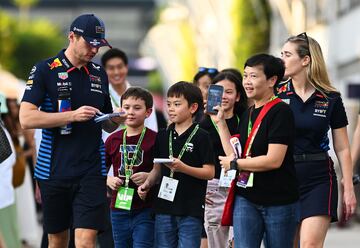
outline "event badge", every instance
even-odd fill
[[[134,189],[132,188],[124,187],[120,187],[120,188],[118,191],[115,204],[115,208],[123,209],[126,210],[130,210],[131,208],[134,193]]]
[[[228,170],[225,174],[225,172],[224,168],[222,168],[220,176],[219,185],[219,187],[230,187],[231,185],[232,180],[235,178],[236,174],[236,170]]]
[[[243,171],[239,173],[238,180],[236,185],[239,187],[245,188],[249,187],[253,187],[253,183],[254,173],[252,172],[247,171]]]
[[[158,196],[159,198],[167,200],[173,202],[176,192],[179,180],[175,179],[169,177],[163,176]]]

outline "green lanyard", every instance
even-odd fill
[[[123,135],[123,149],[125,168],[125,175],[126,177],[125,182],[125,186],[128,187],[129,181],[132,174],[132,169],[134,165],[137,155],[144,137],[146,131],[146,127],[145,126],[142,130],[141,134],[136,146],[135,150],[131,159],[130,164],[128,161],[128,154],[126,146],[126,137],[127,131],[125,128]]]
[[[251,108],[250,110],[249,119],[248,125],[247,136],[249,136],[252,129],[252,125],[251,116],[254,109],[255,108]],[[269,102],[279,97],[275,96],[272,96],[269,101]]]
[[[199,124],[197,124],[187,139],[180,152],[177,158],[178,158],[180,161],[186,149],[192,138],[195,134],[199,128]],[[172,159],[173,157],[172,140],[172,131],[170,131],[169,138],[169,154]],[[170,177],[172,178],[174,174],[174,173],[171,169]]]
[[[218,127],[214,121],[210,118],[211,121],[217,132],[219,133],[219,131]],[[237,119],[237,123],[239,127],[240,118],[239,120],[239,117],[236,115],[235,115]]]

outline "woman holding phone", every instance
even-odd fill
[[[220,184],[221,167],[218,156],[224,156],[225,155],[218,132],[217,125],[211,119],[208,114],[200,124],[201,127],[210,133],[211,141],[214,148],[215,174],[214,179],[208,181],[206,197],[205,214],[205,229],[208,239],[208,248],[228,247],[231,242],[233,235],[229,227],[221,226],[221,221],[222,213],[227,196],[228,188],[224,184]],[[247,109],[247,97],[244,89],[242,85],[242,78],[240,72],[234,73],[231,71],[226,70],[221,72],[214,78],[209,90],[214,86],[222,88],[222,93],[220,97],[220,102],[224,112],[224,117],[227,127],[231,134],[235,134],[240,123],[240,115]]]
[[[274,87],[283,77],[285,69],[281,59],[265,54],[259,54],[249,58],[246,62],[244,68],[243,84],[247,97],[254,101],[254,105],[245,111],[240,118],[240,124],[237,132],[240,136],[240,141],[243,152],[240,159],[235,157],[231,146],[229,142],[230,134],[226,124],[223,107],[216,107],[219,111],[217,115],[211,117],[218,126],[223,147],[227,156],[219,156],[220,163],[226,172],[231,169],[239,171],[239,175],[235,180],[236,184],[232,188],[235,192],[232,218],[233,222],[235,247],[248,248],[260,247],[263,236],[267,247],[293,248],[293,238],[295,234],[298,193],[293,157],[294,118],[290,107],[274,96]]]

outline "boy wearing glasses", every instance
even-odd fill
[[[170,120],[173,123],[165,130],[161,130],[158,135],[155,145],[155,157],[162,158],[171,158],[173,162],[161,164],[155,164],[145,183],[138,188],[139,197],[145,198],[149,189],[158,182],[161,182],[157,197],[154,204],[155,220],[155,247],[199,247],[204,215],[204,205],[207,181],[214,177],[214,171],[213,150],[211,144],[210,137],[208,133],[192,122],[192,118],[202,103],[201,91],[191,83],[183,82],[179,82],[170,87],[167,94],[167,109]]]

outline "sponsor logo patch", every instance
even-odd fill
[[[50,68],[50,70],[54,70],[52,69],[62,66],[62,64],[59,59],[60,58],[56,58],[51,64],[48,64]]]
[[[104,34],[105,32],[105,28],[102,26],[96,26],[96,33],[99,33]]]
[[[101,42],[96,39],[93,40],[89,42],[92,46],[98,46]]]
[[[93,68],[97,70],[98,71],[100,71],[100,66],[96,66],[96,65],[92,63]]]
[[[186,152],[192,152],[193,151],[193,147],[194,147],[193,143],[188,143],[186,148]]]
[[[277,94],[279,94],[287,91],[287,84],[284,85],[279,88],[278,87]]]
[[[33,66],[30,72],[30,74],[36,73],[35,72],[37,68],[35,67],[37,66]]]
[[[26,83],[25,90],[31,90],[32,89],[33,81],[34,80],[28,80]]]
[[[69,81],[61,81],[57,82],[57,85],[58,89],[62,89],[66,88],[66,91],[68,88],[71,92],[72,88],[72,83]]]
[[[68,68],[70,67],[66,60],[64,59],[61,60],[64,65]]]
[[[327,101],[315,101],[314,107],[317,108],[328,108],[329,102]]]
[[[68,73],[66,72],[60,72],[59,74],[58,72],[58,77],[63,80],[66,80],[68,77]]]
[[[81,32],[79,33],[84,33],[84,30],[80,29],[76,27],[75,28],[74,26],[73,31]]]
[[[91,74],[89,75],[90,81],[91,82],[101,83],[101,78],[99,76],[95,76]]]
[[[313,114],[314,116],[318,116],[321,117],[326,118],[326,111],[328,110],[324,109],[314,109],[314,113]]]

